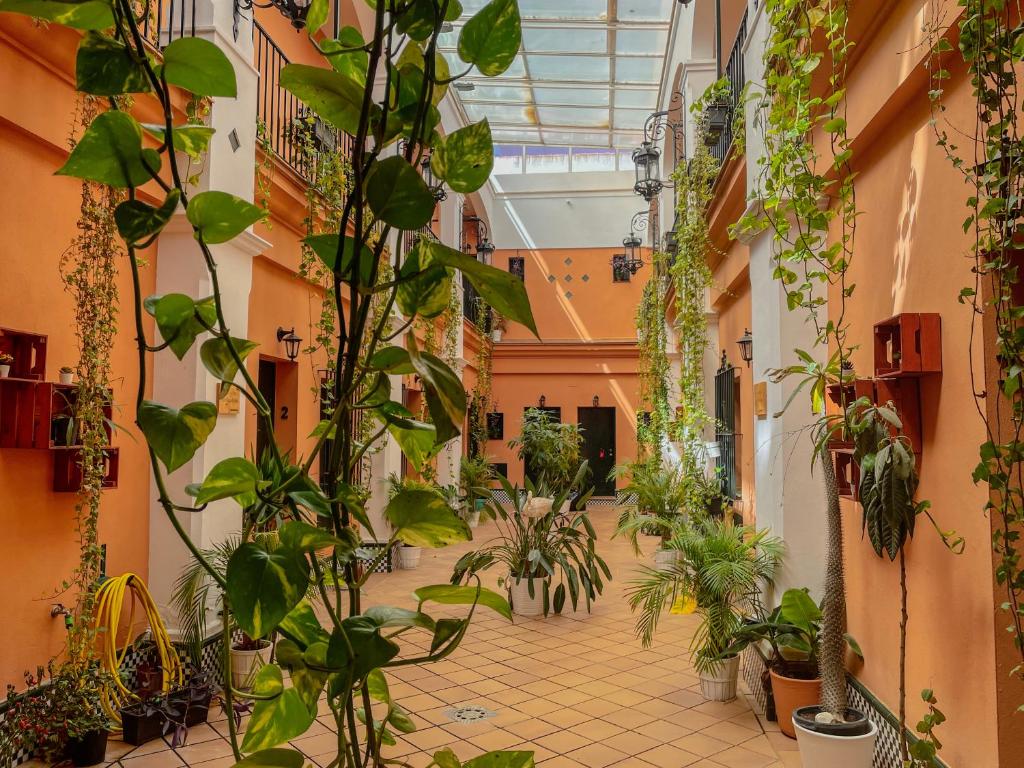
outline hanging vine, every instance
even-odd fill
[[[936,17],[931,20],[930,91],[937,142],[972,191],[965,201],[968,212],[962,228],[971,240],[969,252],[973,281],[961,290],[959,300],[970,309],[970,342],[967,350],[975,407],[986,431],[973,481],[988,485],[988,499],[984,508],[993,522],[992,544],[996,555],[995,577],[1005,594],[1003,605],[1020,659],[1012,674],[1024,680],[1024,572],[1020,539],[1024,529],[1024,389],[1024,303],[1021,299],[1020,253],[1024,247],[1024,138],[1018,125],[1023,95],[1020,86],[1021,64],[1024,59],[1021,3],[1008,0],[959,0],[962,11],[953,30]],[[975,104],[974,124],[969,128],[949,129],[943,117],[945,88],[952,75],[945,62],[957,55],[966,66]],[[995,334],[995,358],[984,363],[997,369],[998,391],[988,391],[985,372],[975,369],[975,351],[987,334]]]
[[[475,359],[476,379],[470,401],[475,405],[471,411],[470,442],[483,452],[488,441],[487,415],[492,407],[493,381],[493,355],[494,343],[492,333],[493,323],[493,310],[481,297],[475,297],[477,309],[474,326],[480,339]]]
[[[113,188],[90,182],[83,182],[77,235],[61,259],[61,272],[65,289],[75,300],[75,328],[79,350],[73,404],[82,479],[75,510],[80,556],[71,584],[76,593],[76,605],[67,640],[67,663],[72,671],[83,676],[95,658],[95,631],[92,620],[95,601],[95,587],[101,575],[102,552],[98,531],[103,484],[107,469],[108,430],[113,429],[105,410],[112,406],[110,353],[117,333],[118,298],[116,261],[123,256],[114,218],[114,210],[124,196]],[[80,95],[74,128],[84,131],[103,109],[103,100]]]
[[[712,280],[707,258],[713,247],[710,239],[706,214],[712,195],[712,188],[718,172],[718,165],[703,141],[702,131],[698,130],[695,153],[688,163],[677,168],[673,176],[678,192],[678,200],[676,213],[678,254],[669,272],[675,293],[675,328],[680,355],[679,406],[675,419],[669,426],[670,437],[683,444],[681,457],[686,510],[704,509],[707,501],[705,496],[707,485],[704,481],[704,432],[710,422],[705,403],[704,353],[707,347],[707,294]]]
[[[638,350],[638,369],[641,391],[641,401],[646,408],[645,415],[638,415],[637,439],[639,447],[649,455],[657,457],[667,436],[671,417],[669,407],[669,362],[667,352],[667,329],[665,323],[666,297],[666,277],[668,273],[668,255],[656,250],[652,255],[652,275],[644,288],[635,318],[636,323]]]

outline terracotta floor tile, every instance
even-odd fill
[[[121,762],[127,768],[176,768],[185,764],[178,755],[169,749],[139,756],[123,758]]]
[[[747,728],[742,727],[729,722],[720,722],[701,730],[704,733],[731,744],[739,744],[759,734]]]
[[[568,731],[561,731],[533,740],[538,744],[558,754],[564,754],[592,743],[589,740]]]
[[[624,731],[603,741],[612,747],[629,755],[637,755],[651,750],[659,746],[662,742],[648,736],[632,731]]]
[[[575,725],[592,720],[592,716],[577,711],[573,709],[560,708],[543,715],[540,718],[562,728],[568,728]]]
[[[481,748],[484,752],[509,749],[516,744],[521,743],[522,738],[511,732],[498,728],[491,727],[490,731],[482,733],[478,735],[469,737],[469,741]]]
[[[566,756],[591,768],[604,768],[624,759],[628,755],[604,744],[591,744],[569,753]]]
[[[729,743],[715,738],[705,733],[692,733],[670,743],[704,757],[711,757],[732,747]]]
[[[684,768],[693,764],[700,760],[699,756],[677,747],[668,744],[664,744],[649,751],[641,753],[639,757],[661,768]]]
[[[757,753],[738,746],[712,756],[714,760],[729,768],[765,768],[775,762],[776,758]]]
[[[559,727],[544,720],[537,718],[531,718],[520,722],[504,725],[504,729],[519,736],[525,740],[534,740],[540,737],[545,736],[559,730]]]
[[[544,768],[589,768],[573,760],[562,755],[556,755],[537,764]]]
[[[591,719],[572,726],[568,729],[572,732],[596,742],[603,741],[609,741],[613,737],[624,732],[624,729],[618,726],[599,719]]]

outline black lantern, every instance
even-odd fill
[[[302,339],[296,335],[294,327],[286,331],[283,327],[278,327],[276,336],[279,342],[284,342],[287,358],[293,361],[298,357],[299,349]]]
[[[746,363],[749,369],[753,356],[753,351],[752,347],[753,343],[753,338],[749,329],[745,329],[743,337],[737,341],[737,345],[739,346],[741,359]]]
[[[460,245],[463,253],[470,254],[470,247],[475,248],[475,254],[478,261],[485,264],[491,264],[493,255],[495,251],[495,246],[489,239],[489,231],[486,223],[478,216],[467,216],[463,213],[463,231]],[[474,243],[470,243],[468,230],[466,224],[472,225],[475,230]]]
[[[491,264],[495,246],[485,237],[476,245],[476,251],[478,260],[485,264]]]
[[[640,147],[634,150],[632,156],[635,167],[636,181],[634,187],[635,192],[649,202],[655,199],[660,193],[664,186],[660,178],[661,164],[661,152],[652,142],[645,140]]]
[[[291,22],[292,26],[298,31],[302,30],[305,26],[308,13],[314,0],[270,0],[266,2],[259,2],[255,0],[235,0],[234,10],[236,19],[236,40],[237,38],[237,19],[241,10],[250,10],[255,7],[264,8],[275,7]]]
[[[441,202],[447,199],[447,193],[442,182],[436,179],[432,171],[430,159],[430,154],[426,154],[420,161],[422,177],[427,186],[431,191],[436,202]]]
[[[544,408],[546,405],[546,396],[542,394],[541,394],[538,401],[538,404],[540,408]]]

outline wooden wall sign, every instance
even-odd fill
[[[767,418],[768,414],[767,397],[767,382],[762,381],[760,382],[755,382],[753,386],[754,402],[754,410],[756,417],[760,419]]]
[[[240,410],[240,391],[236,386],[230,386],[225,393],[219,386],[217,399],[218,413],[224,415],[231,415],[238,414]]]

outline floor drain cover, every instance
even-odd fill
[[[444,712],[452,721],[465,723],[481,721],[495,716],[496,713],[478,705],[469,705],[461,707],[447,710]]]

